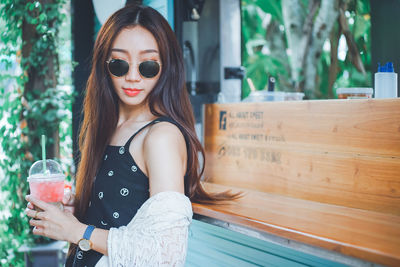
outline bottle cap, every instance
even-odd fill
[[[394,72],[394,70],[393,63],[391,62],[389,62],[386,64],[387,72]]]
[[[378,72],[394,72],[394,70],[393,63],[391,62],[387,62],[386,65],[382,66],[381,66],[379,62],[378,64]]]

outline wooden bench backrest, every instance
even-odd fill
[[[400,215],[400,99],[371,99],[369,100],[335,100],[221,104],[206,104],[204,110],[204,145],[206,153],[205,178],[208,182],[271,193],[320,202]]]

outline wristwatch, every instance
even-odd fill
[[[95,228],[96,227],[92,225],[88,225],[84,233],[83,238],[78,241],[78,245],[81,250],[84,251],[89,251],[91,248],[92,250],[92,243],[90,240],[91,235],[93,231]]]

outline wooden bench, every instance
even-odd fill
[[[335,100],[222,104],[206,104],[204,110],[204,145],[206,153],[204,184],[207,190],[217,192],[229,189],[244,191],[244,197],[232,203],[224,205],[211,205],[193,204],[194,213],[328,250],[370,262],[391,266],[400,266],[400,99],[370,99],[366,100]]]

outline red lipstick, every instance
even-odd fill
[[[125,94],[130,97],[133,97],[137,95],[142,91],[143,91],[143,90],[135,88],[122,88]]]

